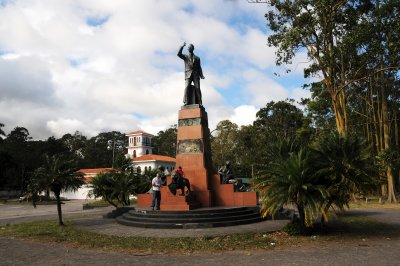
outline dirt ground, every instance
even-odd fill
[[[308,244],[304,246],[285,248],[278,247],[272,250],[262,251],[233,251],[210,254],[195,254],[179,255],[157,254],[122,254],[93,250],[78,249],[55,243],[43,243],[32,241],[0,237],[0,265],[400,265],[400,237],[385,237],[375,236],[370,238],[357,239],[339,242],[326,242],[315,244]],[[400,209],[364,209],[350,211],[358,215],[365,215],[397,227],[400,233]],[[0,205],[0,224],[2,214]]]
[[[214,254],[194,254],[169,256],[164,254],[120,254],[98,251],[69,248],[60,244],[50,244],[14,239],[0,238],[0,265],[400,265],[400,239],[369,239],[365,242],[332,243],[315,246],[307,246],[288,249],[280,249],[265,251],[246,251],[226,252]]]

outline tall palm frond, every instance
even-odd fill
[[[315,166],[318,170],[318,174],[323,178],[323,183],[331,194],[324,207],[325,211],[333,205],[341,209],[347,206],[353,194],[358,193],[367,193],[376,187],[378,174],[376,170],[370,148],[357,136],[349,134],[342,136],[337,133],[333,133],[324,137],[314,144],[312,148],[314,154],[313,159]]]
[[[328,193],[324,187],[319,184],[319,180],[314,168],[310,161],[310,152],[301,147],[298,152],[291,152],[286,159],[277,160],[268,165],[268,168],[260,172],[255,179],[254,186],[255,190],[260,192],[261,200],[261,210],[263,217],[269,214],[274,215],[285,205],[294,205],[297,209],[299,213],[301,223],[306,226],[310,226],[320,214],[322,204]]]
[[[60,195],[62,191],[75,191],[81,187],[84,183],[83,174],[77,171],[77,169],[73,167],[74,161],[66,158],[60,155],[49,156],[45,155],[45,163],[42,167],[38,168],[35,172],[35,179],[41,190],[42,191],[49,189],[53,192],[55,196],[57,201],[57,205],[59,220],[59,225],[64,225],[62,220],[61,203]]]

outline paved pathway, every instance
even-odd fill
[[[159,254],[120,254],[93,250],[77,249],[54,243],[49,244],[23,240],[4,238],[0,237],[0,265],[130,265],[309,265],[400,265],[400,238],[375,237],[367,239],[357,239],[353,241],[335,242],[317,242],[303,246],[287,248],[277,248],[273,250],[261,251],[237,251],[206,254],[173,255]],[[125,226],[118,225],[109,220],[101,220],[100,215],[108,210],[82,211],[65,206],[64,213],[74,218],[78,226],[101,233],[121,235],[143,235],[140,231],[145,232],[149,229],[141,229],[135,230]],[[351,210],[354,215],[366,215],[395,226],[400,230],[400,211],[388,209]],[[3,212],[4,206],[0,205],[0,224],[5,221],[12,222],[25,221],[26,217],[21,213],[19,218],[8,208],[8,212]],[[56,219],[56,214],[49,214],[45,212],[40,216],[30,216],[30,219],[43,218],[51,218]],[[161,229],[151,232],[156,235],[166,233]],[[263,230],[261,223],[253,227],[254,230]],[[192,236],[199,235],[198,229],[193,229]],[[183,231],[191,230],[176,230],[181,236]],[[234,229],[222,229],[236,231],[239,226]],[[211,229],[201,229],[211,233]]]
[[[57,208],[55,204],[47,205],[37,205],[37,208],[33,208],[33,205],[19,204],[17,203],[13,204],[6,204],[0,203],[0,225],[8,224],[12,224],[47,219],[58,219],[57,212]],[[97,213],[102,214],[111,211],[114,207],[105,207],[86,210],[83,210],[83,204],[90,201],[84,200],[72,200],[70,201],[66,201],[62,204],[62,208],[63,216],[66,219],[92,215]]]
[[[116,223],[114,219],[104,219],[102,216],[113,209],[113,207],[105,207],[88,210],[82,210],[82,204],[86,202],[82,200],[71,200],[62,205],[62,209],[64,220],[73,219],[75,225],[82,229],[110,235],[127,236],[172,237],[187,237],[210,236],[246,232],[268,232],[280,230],[288,221],[286,220],[266,221],[254,224],[214,228],[186,229],[145,229],[126,226]],[[35,209],[29,205],[5,205],[0,204],[0,225],[9,223],[9,224],[33,221],[47,219],[57,219],[57,212],[56,205],[40,205]]]

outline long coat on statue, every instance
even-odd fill
[[[183,46],[179,50],[177,56],[184,60],[185,68],[185,91],[183,100],[184,104],[202,104],[200,85],[200,78],[204,78],[201,66],[200,58],[194,54],[190,55],[190,54],[182,54]],[[190,85],[193,81],[193,86]]]

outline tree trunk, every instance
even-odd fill
[[[372,111],[371,109],[373,122],[375,142],[376,152],[379,152],[380,150],[379,131],[379,126],[377,120],[377,115],[375,109],[375,105],[373,93],[373,89],[372,78],[370,81],[370,97],[371,105]]]
[[[103,199],[104,199],[110,204],[116,208],[118,208],[118,206],[111,200],[106,197],[103,197]]]
[[[60,226],[64,226],[65,225],[62,220],[62,212],[61,205],[60,192],[62,191],[58,190],[60,191],[53,191],[55,195],[57,203],[57,209],[58,213],[59,223]]]
[[[305,217],[305,211],[303,206],[301,206],[297,205],[297,208],[299,213],[299,217],[301,229],[304,233],[306,228]]]
[[[386,150],[390,149],[391,145],[390,140],[390,132],[389,128],[390,124],[388,113],[387,98],[386,99],[385,89],[385,85],[383,85],[382,88],[382,114],[383,122],[384,144],[385,150]],[[394,179],[393,170],[389,162],[388,161],[388,165],[386,170],[387,180],[387,201],[390,203],[397,202],[394,190]]]

